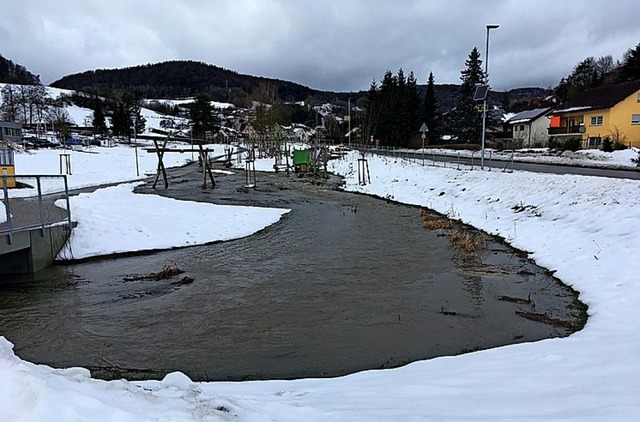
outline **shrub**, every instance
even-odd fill
[[[605,136],[604,138],[603,136],[601,147],[602,151],[607,152],[613,152],[614,149],[612,141],[610,137],[609,136]]]
[[[618,150],[623,150],[628,149],[628,146],[626,145],[622,142],[614,142],[613,145],[613,149],[617,151]]]
[[[582,141],[583,140],[579,137],[571,137],[564,142],[564,150],[569,150],[573,152],[577,151],[577,150],[581,149]]]
[[[559,137],[551,137],[549,140],[549,145],[550,149],[559,151],[563,151],[570,150],[574,152],[580,149],[582,144],[582,140],[581,137],[573,137],[569,138]]]

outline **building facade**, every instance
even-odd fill
[[[599,147],[604,137],[608,137],[614,142],[621,142],[628,146],[640,147],[640,80],[598,88],[586,91],[574,100],[568,103],[566,107],[553,111],[550,118],[549,135],[560,137],[581,137],[584,148],[594,148]]]
[[[6,143],[10,142],[19,143],[22,141],[22,128],[21,124],[13,122],[4,121],[0,121],[0,142]]]

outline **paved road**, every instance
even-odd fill
[[[484,163],[485,168],[502,170],[506,168],[515,170],[559,174],[568,174],[594,176],[627,179],[640,180],[640,171],[634,170],[625,170],[564,165],[532,163],[514,161],[514,162],[493,159],[489,159],[486,153]],[[426,164],[440,163],[457,166],[457,164],[471,166],[475,168],[480,168],[480,160],[479,156],[472,159],[464,157],[433,155],[426,153],[424,157]],[[422,160],[423,154],[416,152],[399,152],[380,150],[369,150],[372,152],[394,156],[404,157],[418,160]]]

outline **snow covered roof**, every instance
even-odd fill
[[[553,113],[567,113],[571,112],[588,110],[592,108],[591,106],[578,106],[574,107],[571,107],[563,109],[557,110]]]
[[[533,121],[549,112],[550,108],[541,108],[530,110],[526,110],[516,114],[510,118],[507,122],[509,124],[514,124],[525,123]]]

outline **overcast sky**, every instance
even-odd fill
[[[424,0],[420,1],[382,0],[32,0],[0,0],[0,54],[40,76],[42,83],[48,84],[66,75],[95,69],[116,68],[174,60],[194,60],[226,68],[241,73],[292,81],[318,89],[337,91],[367,90],[373,79],[379,81],[386,70],[414,72],[419,84],[426,83],[429,72],[433,72],[437,84],[460,83],[459,76],[470,51],[476,46],[485,59],[486,24],[499,24],[500,28],[490,32],[489,71],[492,88],[498,90],[533,86],[552,87],[585,57],[611,55],[619,61],[624,52],[640,43],[640,8],[638,0]]]

